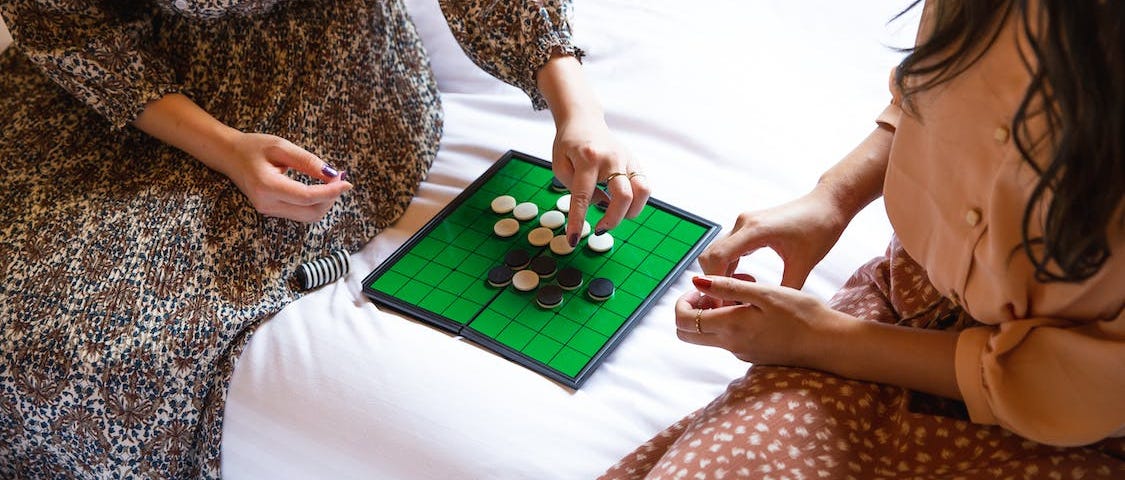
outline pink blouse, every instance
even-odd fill
[[[1018,53],[1020,47],[1031,59],[1026,40],[1020,38],[1019,14],[1010,17],[996,42],[977,63],[951,81],[912,97],[916,114],[900,108],[901,93],[892,85],[893,100],[877,121],[896,130],[884,187],[885,204],[891,224],[907,252],[927,269],[932,284],[985,326],[966,329],[958,338],[955,363],[957,382],[973,422],[999,425],[1027,438],[1053,445],[1084,445],[1125,432],[1125,227],[1114,223],[1109,236],[1110,257],[1097,274],[1081,283],[1036,282],[1034,270],[1020,244],[1023,211],[1037,176],[1020,156],[1008,127],[1031,78]],[[1033,221],[1030,234],[1033,238],[1042,232]],[[921,36],[928,24],[924,15]],[[1031,125],[1042,133],[1042,123]],[[1036,162],[1046,157],[1038,150]]]

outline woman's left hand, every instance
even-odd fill
[[[823,340],[834,325],[838,325],[847,316],[830,308],[815,296],[792,288],[759,284],[739,275],[735,277],[713,276],[694,277],[693,282],[699,291],[686,293],[676,303],[676,325],[679,338],[690,343],[720,347],[730,351],[739,359],[757,364],[809,367],[811,362],[810,356],[823,346]]]

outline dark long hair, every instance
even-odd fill
[[[1125,189],[1125,2],[1112,0],[938,0],[933,7],[934,28],[930,37],[912,49],[898,67],[895,80],[904,97],[904,105],[910,109],[910,96],[948,81],[975,63],[996,40],[1002,27],[1014,14],[1034,58],[1024,59],[1032,80],[1009,126],[1022,158],[1040,175],[1024,211],[1022,221],[1022,250],[1032,260],[1038,281],[1079,282],[1095,274],[1109,258],[1108,231],[1112,224],[1125,221],[1120,210]],[[1041,116],[1047,126],[1047,138],[1030,138],[1028,119]],[[1053,146],[1045,165],[1035,163],[1030,152],[1040,145]],[[1042,237],[1029,238],[1031,222],[1042,222]],[[1036,205],[1050,198],[1042,218],[1036,217]],[[915,0],[899,17],[923,2]],[[909,77],[919,79],[912,85],[906,85]]]

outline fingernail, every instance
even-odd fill
[[[339,173],[336,169],[326,163],[322,169],[322,173],[326,176],[331,177],[338,177]]]
[[[579,240],[579,234],[575,233],[568,235],[568,242],[571,247],[577,247]]]
[[[709,288],[713,285],[713,281],[707,278],[697,276],[693,277],[692,281],[695,286],[699,288]]]
[[[340,172],[339,176],[339,180],[343,181],[344,180],[348,177],[348,171],[345,170],[345,171]]]
[[[603,227],[598,227],[594,232],[595,235],[600,236],[606,233],[607,229]]]

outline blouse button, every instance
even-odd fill
[[[176,0],[174,3],[175,7],[180,10],[185,10],[188,8],[188,4],[186,0]]]
[[[974,227],[978,225],[982,218],[982,215],[980,210],[976,208],[972,208],[967,211],[965,215],[965,221],[970,227]]]
[[[997,128],[994,132],[994,139],[999,143],[1005,143],[1009,139],[1010,133],[1008,128],[1002,126]]]

